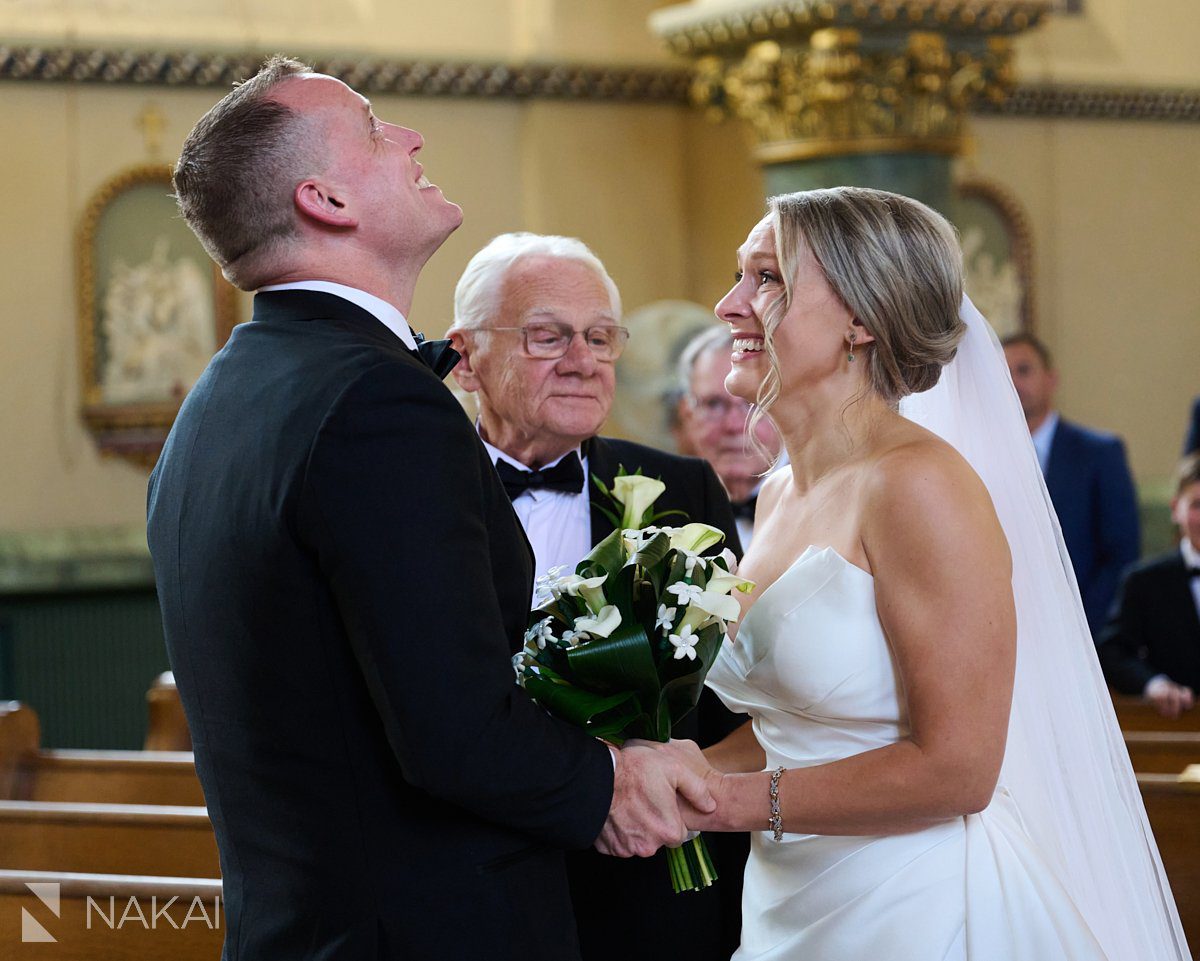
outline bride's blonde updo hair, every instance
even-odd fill
[[[925,391],[937,383],[941,370],[953,357],[966,328],[958,314],[963,293],[962,256],[955,228],[941,215],[918,201],[883,190],[840,186],[771,197],[768,203],[785,292],[764,316],[765,344],[771,369],[760,390],[758,406],[765,413],[780,394],[780,370],[771,335],[789,308],[801,250],[808,245],[834,293],[876,340],[855,348],[856,361],[865,364],[869,389],[894,407],[904,395]]]

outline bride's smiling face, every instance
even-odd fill
[[[823,379],[846,371],[852,315],[833,290],[808,245],[801,242],[796,252],[790,304],[770,335],[780,366],[780,397],[811,387]],[[731,326],[734,339],[731,371],[724,384],[731,395],[753,402],[771,366],[764,345],[769,308],[785,296],[784,267],[777,256],[775,230],[769,214],[753,228],[744,244],[738,249],[738,270],[734,286],[716,306],[716,315]]]

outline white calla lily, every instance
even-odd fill
[[[606,638],[621,625],[622,621],[621,613],[615,605],[609,605],[602,608],[595,617],[585,617],[576,619],[575,630],[577,634],[586,632],[588,635]]]
[[[690,523],[676,530],[671,537],[670,548],[697,554],[724,539],[724,533],[720,530],[704,523]]]
[[[732,573],[726,573],[715,567],[705,587],[706,592],[718,594],[730,594],[734,590],[738,590],[744,593],[751,593],[756,586],[754,582]]]
[[[584,578],[578,575],[573,574],[559,580],[562,591],[573,596],[582,596],[590,610],[595,614],[608,604],[601,587],[607,579],[607,574],[589,578]]]
[[[613,497],[623,505],[624,511],[621,523],[622,528],[634,528],[640,525],[644,515],[656,499],[665,491],[666,487],[661,480],[640,475],[623,475],[615,478],[611,488]]]
[[[705,591],[692,600],[690,607],[726,621],[735,621],[740,617],[741,609],[736,599],[725,593],[717,593]]]

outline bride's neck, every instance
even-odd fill
[[[799,399],[790,400],[782,398],[771,408],[771,415],[783,439],[796,489],[802,493],[813,487],[832,471],[843,465],[866,447],[880,427],[894,412],[872,392],[857,397],[840,399],[833,403],[816,403]]]

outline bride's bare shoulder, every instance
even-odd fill
[[[926,538],[939,536],[935,531],[987,540],[991,540],[1000,530],[989,493],[979,477],[959,452],[940,438],[924,429],[918,428],[902,435],[872,458],[865,479],[864,489],[865,523],[892,536]]]

